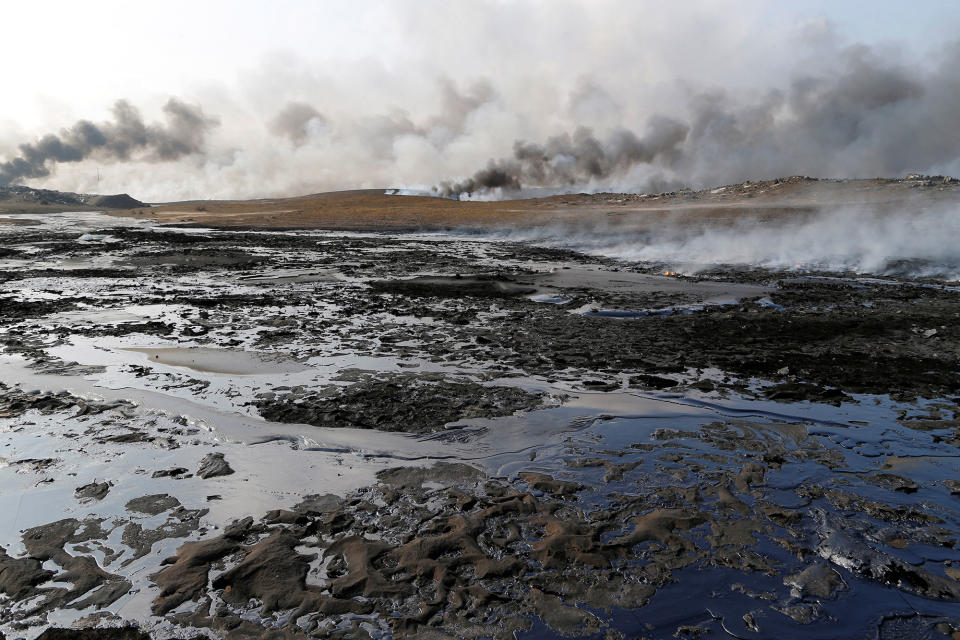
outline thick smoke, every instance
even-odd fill
[[[289,51],[270,51],[277,38],[258,38],[259,45],[193,66],[175,65],[146,47],[129,59],[155,65],[157,84],[134,96],[125,76],[104,74],[103,84],[145,110],[154,108],[152,91],[189,97],[196,131],[180,135],[173,120],[147,126],[128,104],[104,124],[81,123],[50,137],[41,134],[82,117],[100,104],[94,92],[60,101],[40,95],[64,84],[20,74],[28,86],[12,95],[0,119],[0,181],[73,191],[124,191],[150,201],[276,197],[354,188],[387,188],[486,199],[572,191],[668,191],[683,187],[700,188],[800,174],[821,177],[892,177],[914,172],[957,175],[960,163],[960,46],[945,46],[945,39],[956,37],[947,24],[960,13],[942,10],[929,19],[944,22],[942,35],[931,35],[928,42],[874,40],[872,45],[853,45],[814,10],[760,0],[701,0],[670,4],[626,0],[445,3],[432,0],[377,3],[376,20],[364,22],[364,38],[319,37],[352,32],[353,8],[331,22],[309,21],[311,38],[289,42]],[[214,129],[205,114],[216,114],[222,124]],[[873,37],[869,29],[857,28],[859,37]]]
[[[90,157],[111,161],[128,161],[137,153],[146,162],[165,162],[174,161],[188,155],[203,152],[206,131],[219,123],[217,119],[205,116],[201,108],[171,97],[163,107],[166,124],[146,124],[138,110],[126,100],[118,100],[113,107],[113,121],[96,124],[84,119],[57,134],[47,134],[35,142],[19,145],[19,156],[0,164],[0,186],[27,180],[51,175],[51,166],[60,163],[78,163]]]
[[[687,125],[664,116],[655,116],[649,121],[647,134],[641,139],[627,129],[614,130],[604,141],[598,140],[590,129],[581,127],[572,136],[565,134],[552,137],[543,146],[519,141],[514,144],[514,153],[512,159],[492,161],[487,166],[463,182],[441,184],[438,190],[442,195],[453,195],[498,189],[517,192],[524,186],[569,188],[597,181],[602,181],[614,175],[625,174],[635,165],[656,163],[670,168],[681,156],[679,145],[687,138],[689,129]]]
[[[854,177],[896,176],[915,170],[955,167],[960,163],[960,77],[954,72],[960,62],[960,47],[955,47],[936,68],[908,67],[882,59],[866,47],[854,46],[838,54],[833,71],[816,75],[799,73],[782,89],[770,89],[753,102],[743,103],[722,90],[691,92],[686,106],[687,118],[652,116],[642,139],[628,129],[617,129],[602,141],[585,129],[552,137],[543,145],[517,141],[511,158],[492,160],[466,180],[442,183],[435,189],[442,195],[474,194],[497,189],[516,192],[526,187],[581,188],[627,187],[639,190],[666,185],[698,188],[781,176]]]

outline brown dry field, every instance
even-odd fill
[[[683,191],[654,195],[620,194],[579,194],[490,202],[464,202],[434,197],[386,195],[383,190],[353,190],[274,199],[176,202],[129,210],[109,211],[110,215],[147,219],[163,223],[183,223],[217,227],[303,228],[398,231],[409,230],[436,230],[454,228],[530,227],[551,224],[624,225],[632,228],[674,224],[722,224],[747,218],[763,221],[789,216],[806,216],[831,207],[868,206],[877,211],[896,211],[908,207],[922,208],[944,201],[960,202],[960,184],[953,182],[922,180],[815,180],[804,178],[738,184],[705,191]]]

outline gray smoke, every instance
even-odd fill
[[[35,142],[19,145],[19,156],[0,164],[0,185],[7,185],[31,178],[40,178],[50,175],[53,165],[60,163],[77,163],[94,156],[107,161],[129,161],[135,153],[147,162],[169,162],[203,151],[206,132],[219,121],[205,115],[200,107],[187,104],[171,97],[163,107],[166,123],[146,124],[138,110],[126,100],[117,100],[112,109],[114,121],[99,123],[82,120],[57,134],[47,134]]]
[[[746,104],[719,90],[690,92],[683,117],[659,115],[649,119],[643,137],[639,137],[629,128],[619,128],[602,141],[585,129],[552,137],[543,145],[517,141],[512,157],[492,160],[466,180],[440,183],[435,189],[440,195],[480,194],[496,189],[515,192],[528,187],[563,189],[588,187],[593,190],[613,185],[639,190],[662,186],[698,188],[791,175],[826,177],[876,177],[956,167],[960,164],[960,77],[954,71],[960,64],[960,46],[953,46],[936,66],[908,67],[882,58],[865,46],[852,46],[838,55],[830,72],[815,74],[797,73],[784,89],[772,89]],[[581,88],[575,98],[582,101],[585,90]]]
[[[271,121],[269,127],[271,133],[278,136],[287,138],[296,146],[301,146],[307,142],[312,131],[322,128],[326,124],[326,120],[320,112],[310,104],[302,102],[289,102]]]
[[[665,166],[672,166],[680,156],[678,145],[684,141],[690,129],[687,125],[664,116],[653,116],[648,124],[648,133],[641,139],[627,129],[617,129],[601,142],[589,128],[579,127],[573,135],[563,134],[550,138],[543,146],[519,141],[514,144],[514,154],[512,159],[492,161],[484,168],[465,181],[451,184],[443,182],[437,189],[440,194],[446,196],[500,188],[507,191],[518,191],[525,185],[544,187],[571,187],[595,180],[602,180],[619,173],[626,173],[634,164],[658,162]]]
[[[575,191],[667,192],[681,187],[702,188],[799,174],[820,177],[893,177],[913,173],[960,174],[960,48],[931,41],[923,52],[890,44],[854,45],[824,23],[797,30],[793,22],[771,25],[761,11],[742,9],[742,1],[704,13],[709,19],[689,20],[690,8],[660,6],[652,13],[643,1],[598,0],[603,7],[587,10],[580,2],[513,3],[479,0],[468,7],[434,2],[389,3],[389,32],[398,36],[387,60],[370,60],[361,55],[268,58],[233,75],[196,79],[172,92],[205,107],[172,108],[160,124],[147,125],[129,104],[121,103],[107,123],[82,122],[53,136],[39,137],[64,110],[55,102],[19,118],[11,107],[0,118],[0,180],[71,191],[122,190],[153,201],[278,197],[353,188],[383,188],[485,199]],[[94,165],[114,161],[100,181]],[[217,114],[223,123],[213,131],[205,114]],[[136,97],[146,113],[151,97]]]
[[[543,246],[568,248],[594,255],[663,266],[683,274],[692,275],[719,265],[749,265],[784,271],[829,271],[892,276],[928,277],[958,283],[960,279],[960,245],[954,240],[960,233],[960,216],[955,205],[924,206],[919,199],[898,210],[883,212],[864,206],[848,206],[825,209],[811,216],[793,216],[766,222],[743,218],[732,224],[665,224],[640,230],[627,224],[597,224],[588,222],[509,230],[486,236],[490,239],[532,243]]]
[[[474,83],[465,91],[461,92],[455,84],[448,78],[441,78],[439,82],[441,93],[441,108],[440,113],[429,120],[425,128],[435,139],[440,138],[446,141],[465,132],[467,120],[472,113],[495,98],[496,93],[492,85],[486,80],[481,80]]]

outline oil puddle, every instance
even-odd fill
[[[204,373],[243,375],[294,373],[307,370],[309,367],[283,355],[259,352],[242,351],[197,347],[162,347],[158,348],[122,348],[121,350],[146,355],[149,362],[168,366],[185,368]]]
[[[591,317],[621,319],[632,319],[643,318],[653,316],[668,316],[678,314],[687,314],[704,309],[701,305],[692,307],[638,310],[597,309],[588,304],[587,306],[572,311],[572,313],[578,313],[585,316]]]
[[[108,310],[96,309],[75,310],[51,315],[48,319],[59,324],[72,326],[88,324],[97,325],[113,325],[143,322],[145,317],[120,309]],[[51,299],[56,299],[60,296],[52,296]]]
[[[555,293],[541,293],[529,297],[530,300],[534,302],[549,304],[562,305],[566,304],[572,301],[572,298],[562,296]]]
[[[265,274],[239,277],[237,281],[243,284],[282,284],[321,283],[332,283],[340,280],[338,272],[331,269],[312,270],[308,269],[291,269],[287,270],[279,270]]]
[[[534,280],[540,286],[562,289],[594,289],[608,292],[649,293],[680,293],[693,296],[700,302],[707,304],[720,304],[732,302],[743,298],[763,296],[771,291],[769,287],[751,284],[695,280],[669,276],[653,275],[628,271],[620,271],[580,268],[564,268],[550,273],[538,275]]]

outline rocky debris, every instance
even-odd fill
[[[437,463],[429,467],[396,467],[382,471],[377,474],[378,481],[389,488],[421,490],[425,483],[431,482],[440,483],[446,487],[472,487],[484,478],[484,474],[473,466],[457,463]],[[337,504],[328,503],[330,508],[339,507],[339,498]],[[304,509],[302,504],[313,504],[310,502],[301,504],[300,510]]]
[[[309,424],[317,426],[427,433],[443,429],[444,425],[464,419],[503,416],[542,407],[544,399],[542,394],[530,393],[518,388],[501,386],[488,386],[469,381],[458,381],[411,375],[387,375],[320,393],[306,391],[276,396],[261,396],[255,403],[264,419],[280,422]]]
[[[904,178],[904,182],[915,183],[910,186],[925,186],[950,185],[960,183],[960,179],[948,176],[940,175],[928,175],[915,173],[911,173]]]
[[[58,300],[29,300],[25,301],[14,299],[8,296],[0,296],[0,323],[5,323],[21,321],[25,319],[41,317],[59,311],[65,311],[73,309],[75,305],[71,301],[62,299]],[[7,275],[3,273],[0,277],[0,282],[18,279],[12,276],[3,277]]]
[[[26,530],[23,534],[23,543],[27,552],[27,558],[41,562],[52,561],[61,568],[59,572],[49,578],[56,583],[73,583],[70,588],[60,586],[34,587],[33,595],[41,597],[34,608],[38,610],[50,610],[62,607],[76,609],[108,606],[130,591],[131,584],[126,578],[104,571],[93,557],[84,555],[73,555],[65,551],[65,546],[106,538],[107,534],[101,527],[102,520],[92,519],[82,521],[70,518]],[[35,580],[39,574],[27,572],[27,582]]]
[[[114,402],[106,403],[86,400],[65,392],[56,393],[42,392],[26,392],[15,389],[3,393],[0,397],[0,418],[15,417],[28,411],[35,410],[45,414],[60,412],[68,412],[76,416],[96,414],[116,409],[125,409],[132,408],[130,404],[123,402]]]
[[[222,453],[210,453],[203,458],[200,463],[196,475],[203,479],[207,479],[222,476],[233,474],[234,470],[230,466]]]
[[[788,576],[783,579],[784,584],[791,587],[793,597],[801,598],[809,595],[816,598],[831,598],[837,590],[845,589],[846,585],[841,575],[834,569],[822,563],[818,563],[808,567],[796,575]]]
[[[98,501],[103,499],[108,493],[113,484],[109,482],[95,482],[76,488],[75,493],[75,498],[88,501]]]
[[[36,587],[52,578],[56,572],[43,569],[42,562],[34,558],[13,558],[7,554],[5,550],[0,547],[0,592],[15,601],[21,600],[31,596],[35,593]]]
[[[526,482],[529,486],[531,490],[550,494],[556,496],[568,496],[584,489],[584,485],[574,482],[559,481],[547,474],[532,472],[519,472],[518,477]]]
[[[13,461],[11,464],[18,467],[22,467],[32,472],[37,473],[45,470],[61,462],[60,458],[44,458],[42,459],[28,458]]]
[[[127,510],[148,515],[156,515],[173,508],[181,505],[178,499],[167,494],[155,494],[144,496],[128,501],[125,506]]]
[[[121,564],[125,566],[148,554],[156,542],[166,539],[175,538],[185,538],[200,528],[200,519],[208,513],[209,509],[187,509],[181,506],[176,506],[170,509],[166,522],[154,529],[147,529],[137,522],[130,522],[124,527],[121,539],[124,544],[133,550],[133,554]]]
[[[863,544],[859,544],[840,528],[828,524],[824,530],[824,537],[816,551],[818,555],[834,564],[881,583],[928,598],[953,602],[960,602],[960,582],[934,574],[926,568],[914,566],[886,554],[875,551]]]
[[[185,543],[177,551],[177,556],[166,558],[161,564],[165,567],[150,578],[160,587],[160,592],[153,605],[153,612],[158,615],[163,615],[188,601],[196,599],[202,594],[208,583],[208,574],[212,563],[232,553],[241,548],[241,544],[252,532],[253,518],[246,518],[226,528],[221,536],[202,541]]]
[[[809,401],[822,402],[839,406],[841,402],[854,400],[839,389],[830,389],[808,383],[788,382],[773,385],[764,389],[764,396],[769,399],[784,402]]]
[[[629,382],[632,387],[650,388],[657,389],[662,389],[674,387],[680,384],[676,380],[652,374],[640,374],[630,377]]]
[[[867,479],[874,483],[885,487],[893,491],[900,492],[908,494],[917,492],[921,486],[915,481],[896,474],[888,473],[875,473]]]
[[[336,597],[337,590],[333,589],[334,598],[319,588],[308,586],[305,582],[312,557],[302,555],[295,550],[300,544],[300,537],[291,531],[275,530],[262,540],[246,549],[243,559],[236,566],[214,579],[212,587],[225,589],[223,597],[226,602],[237,605],[246,603],[252,598],[262,603],[261,614],[266,615],[280,610],[294,609],[293,618],[306,614],[366,614],[373,610],[373,604],[355,600]]]
[[[166,469],[154,471],[150,478],[158,478],[169,477],[177,479],[180,479],[189,475],[189,469],[182,467],[174,467]]]
[[[582,386],[586,389],[592,391],[614,391],[621,388],[621,383],[617,380],[604,380],[588,379],[581,382]]]

